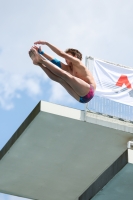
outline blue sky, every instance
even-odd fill
[[[133,25],[132,21],[133,17],[133,0],[113,0],[109,1],[105,0],[84,0],[80,1],[53,0],[55,1],[47,0],[22,0],[24,1],[16,0],[8,1],[0,0],[0,23],[1,27],[0,38],[0,150],[40,100],[42,100],[80,109],[84,109],[84,105],[77,102],[58,84],[51,81],[39,67],[33,65],[28,55],[28,51],[35,41],[40,40],[45,40],[64,50],[70,47],[79,49],[83,54],[83,62],[85,62],[85,56],[90,56],[106,60],[128,66],[133,66],[133,61],[132,57],[133,51]],[[0,200],[19,200],[20,198],[8,195],[0,194]],[[59,58],[45,46],[41,48],[49,54],[58,58]]]

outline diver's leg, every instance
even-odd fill
[[[71,85],[69,85],[62,79],[51,72],[48,68],[41,64],[39,64],[39,65],[47,75],[50,79],[61,84],[67,91],[68,93],[78,101],[79,101],[80,97],[79,98],[78,94],[76,94],[76,92],[69,86]]]

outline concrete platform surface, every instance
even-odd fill
[[[93,196],[92,200],[119,200],[117,199],[124,200],[133,200],[133,164],[128,164],[110,181],[94,198]]]
[[[124,131],[114,129],[83,121],[84,112],[82,111],[57,105],[46,102],[40,102],[3,148],[0,153],[0,192],[23,197],[32,199],[45,200],[77,200],[92,183],[126,150],[127,142],[132,139],[132,134]]]

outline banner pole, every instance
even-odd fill
[[[86,121],[87,108],[88,104],[87,102],[84,106],[84,121]],[[87,68],[87,63],[88,57],[86,55],[85,60],[85,65]]]

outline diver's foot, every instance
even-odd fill
[[[33,48],[31,48],[29,52],[29,55],[33,61],[33,64],[38,65],[39,62],[40,64],[40,59],[41,59],[37,51]]]

